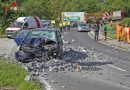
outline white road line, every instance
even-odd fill
[[[90,36],[93,40],[95,38],[90,35],[91,34],[94,32],[92,30],[89,34],[88,32],[89,38]]]
[[[54,90],[51,86],[44,78],[40,76],[39,79],[40,83],[44,84],[45,85],[45,89],[48,90]]]
[[[112,67],[121,71],[127,72],[126,71],[128,70],[125,70],[116,66],[108,64],[108,66]]]

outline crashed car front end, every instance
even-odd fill
[[[56,35],[55,32],[47,31],[30,31],[24,39],[22,39],[20,45],[19,43],[20,47],[19,49],[16,53],[16,59],[20,61],[33,61],[31,60],[42,61],[49,60],[49,59],[58,57],[59,54],[62,50],[59,46],[57,42],[57,39],[55,35]],[[15,40],[16,42],[18,38],[19,40],[19,37],[16,37]]]

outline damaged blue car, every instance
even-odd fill
[[[61,52],[62,52],[63,48],[63,44],[61,34],[59,30],[53,29],[34,29],[30,30],[24,29],[18,32],[14,38],[14,40],[19,48],[18,49],[16,53],[15,54],[16,59],[19,61],[25,62],[32,61],[41,61],[50,60],[51,58],[55,58],[59,57]]]

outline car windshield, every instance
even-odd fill
[[[56,42],[57,39],[56,38],[55,31],[47,30],[42,31],[40,30],[33,30],[35,31],[31,31],[28,35],[27,38],[42,38],[51,40]]]
[[[11,26],[12,27],[17,27],[21,28],[23,26],[24,22],[18,22],[16,21],[12,23]]]
[[[81,24],[78,26],[88,26],[85,24]]]
[[[48,27],[48,24],[42,24],[43,29],[44,27]]]

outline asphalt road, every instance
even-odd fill
[[[114,48],[104,45],[98,42],[96,42],[91,38],[89,37],[87,32],[77,32],[76,30],[72,30],[72,31],[65,33],[63,37],[65,41],[70,41],[75,40],[75,42],[69,44],[73,44],[73,45],[85,47],[87,49],[94,49],[96,52],[104,54],[114,58],[113,61],[115,62],[112,64],[107,64],[99,66],[100,69],[98,70],[82,72],[61,72],[48,72],[48,82],[52,82],[50,81],[52,80],[58,83],[50,83],[53,88],[57,90],[130,90],[130,53],[128,52],[123,51],[114,49]],[[101,62],[103,61],[98,61]]]
[[[110,56],[118,59],[122,59],[121,60],[130,62],[130,53],[128,52],[123,51],[119,50],[116,49],[109,46],[107,46],[98,42],[96,42],[91,38],[89,37],[87,32],[77,32],[76,30],[72,30],[74,31],[69,32],[64,36],[65,38],[63,39],[67,40],[71,40],[74,39],[78,42],[74,43],[79,46],[83,46],[88,49],[90,49],[94,48],[96,52],[99,52]]]

